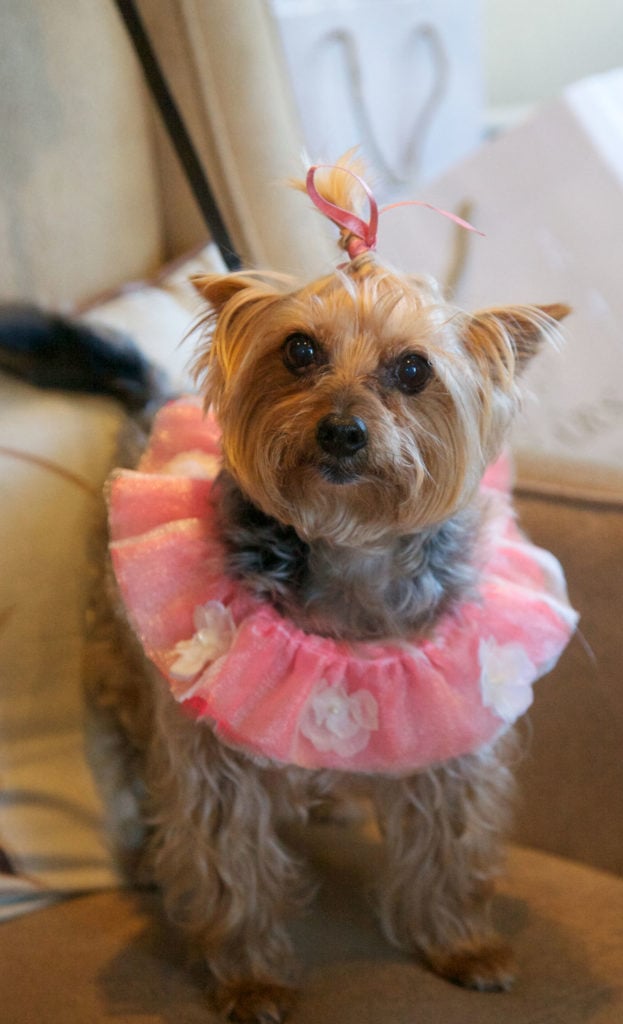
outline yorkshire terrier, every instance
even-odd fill
[[[213,485],[180,463],[179,453],[144,456],[137,477],[125,472],[112,481],[113,563],[131,622],[156,669],[130,634],[107,655],[94,656],[97,698],[119,720],[132,743],[116,755],[139,771],[150,869],[172,920],[199,946],[215,984],[217,1006],[229,1020],[261,1023],[283,1021],[293,1000],[295,974],[285,912],[298,899],[300,863],[284,843],[281,821],[349,789],[368,795],[383,837],[385,866],[378,888],[379,919],[389,940],[417,956],[441,976],[466,987],[488,991],[509,989],[514,971],[511,950],[491,929],[490,908],[512,782],[506,756],[513,719],[528,705],[530,687],[503,676],[533,668],[531,679],[551,666],[572,628],[561,593],[541,603],[563,619],[556,647],[540,660],[521,652],[521,622],[532,606],[514,606],[504,623],[510,641],[493,649],[488,639],[460,647],[487,602],[483,588],[502,533],[514,551],[522,543],[499,487],[482,480],[505,446],[519,403],[521,372],[567,312],[565,306],[501,308],[470,315],[450,306],[433,280],[400,274],[378,263],[370,226],[359,217],[360,169],[347,163],[310,172],[306,188],[315,203],[338,224],[347,262],[304,287],[280,277],[244,272],[195,280],[207,304],[205,340],[194,360],[202,404],[182,403],[182,414],[198,425],[209,408],[220,429],[222,467]],[[139,528],[123,527],[132,488],[151,474],[156,458],[187,513],[172,516],[191,543],[216,545],[193,578],[194,626],[170,594],[162,598],[164,639],[146,641],[125,565],[153,526],[160,550],[168,535],[161,517]],[[427,685],[417,666],[453,661],[455,675],[488,661],[490,693],[506,684],[523,694],[513,712],[484,698],[481,677],[472,712],[456,711],[464,696],[459,683],[426,719],[427,696],[419,694],[422,721],[408,722],[408,702],[397,706],[394,694]],[[283,634],[283,645],[296,638],[298,659],[268,723],[255,709],[279,692],[274,666],[264,674],[262,659]],[[160,576],[148,558],[133,567],[151,618]],[[335,658],[351,658],[381,679],[378,688],[335,675]],[[303,687],[329,650],[334,660],[302,710],[297,704],[297,670]],[[243,677],[255,680],[242,711],[220,717],[214,707],[245,686]],[[209,446],[197,440],[184,446],[198,462],[209,462]],[[203,573],[217,580],[197,618]],[[459,715],[479,721],[471,733],[454,720]],[[155,447],[170,444],[168,420]],[[266,741],[253,741],[254,714]],[[157,484],[153,501],[168,504]],[[274,738],[288,720],[286,739]]]

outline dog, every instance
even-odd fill
[[[386,862],[378,887],[378,913],[386,936],[450,981],[483,991],[509,989],[514,975],[512,952],[490,925],[490,907],[511,800],[513,720],[528,706],[533,678],[550,667],[574,628],[561,583],[556,593],[503,611],[505,565],[523,551],[522,583],[546,592],[539,560],[515,527],[504,486],[494,480],[520,401],[522,371],[544,343],[556,340],[567,306],[513,307],[468,314],[452,307],[434,281],[385,268],[375,257],[372,225],[360,217],[361,167],[347,159],[334,167],[311,170],[303,189],[338,226],[347,261],[309,285],[251,272],[201,277],[194,284],[206,303],[205,334],[193,363],[200,397],[168,406],[137,472],[118,472],[110,486],[112,561],[123,613],[112,621],[104,611],[94,617],[91,698],[114,726],[105,754],[116,775],[107,785],[117,812],[117,834],[129,850],[137,838],[128,794],[140,809],[149,875],[160,888],[168,915],[199,948],[214,982],[216,1007],[228,1020],[261,1023],[285,1020],[297,991],[287,915],[305,894],[300,863],[282,838],[281,824],[348,791],[365,792],[377,814]],[[529,646],[532,613],[555,634],[538,655]],[[507,632],[518,631],[508,643],[482,635],[489,604]],[[178,452],[170,446],[176,423],[188,433]],[[188,601],[178,602],[178,574],[187,572]],[[175,533],[183,554],[162,554]],[[214,481],[208,468],[220,450],[222,465]]]

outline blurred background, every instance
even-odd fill
[[[481,4],[486,98],[488,115],[494,119],[520,111],[556,94],[566,85],[585,77],[623,65],[623,6],[616,0],[600,0],[599,4],[586,0],[544,0],[525,0],[520,4],[507,0],[484,0]]]
[[[545,0],[293,0],[140,0],[137,6],[208,174],[237,249],[247,261],[297,271],[315,270],[328,251],[322,242],[308,241],[304,255],[292,217],[313,235],[318,230],[291,197],[278,199],[276,185],[301,170],[304,148],[312,160],[333,159],[356,143],[374,167],[381,199],[419,195],[423,186],[474,150],[481,140],[508,128],[573,81],[623,64],[623,5],[617,0]],[[113,0],[0,0],[0,296],[28,296],[63,305],[92,299],[101,290],[152,272],[162,263],[205,241],[206,231],[144,85],[141,72]]]
[[[474,148],[485,137],[518,121],[539,103],[579,79],[623,64],[623,6],[615,0],[595,4],[584,0],[515,3],[511,0],[270,0],[277,21],[298,110],[311,154],[337,155],[347,146],[358,144],[380,175],[391,197],[435,176]]]

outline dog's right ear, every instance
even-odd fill
[[[192,368],[194,378],[199,383],[206,402],[218,403],[224,387],[232,372],[249,353],[256,326],[262,322],[262,314],[283,297],[285,291],[276,287],[264,276],[252,271],[228,274],[200,275],[191,278],[192,284],[210,306],[201,322],[205,328],[203,339],[196,352]],[[286,280],[283,276],[273,275],[277,285]]]
[[[250,287],[257,287],[258,282],[251,277],[241,273],[227,274],[196,275],[191,278],[191,282],[200,295],[210,304],[216,313],[220,313],[223,308],[230,299],[243,290]]]

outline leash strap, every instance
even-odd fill
[[[137,9],[134,0],[114,0],[140,62],[148,85],[199,208],[212,238],[218,247],[228,270],[239,270],[242,262],[236,252],[215,200],[212,190],[180,111],[170,89]]]

